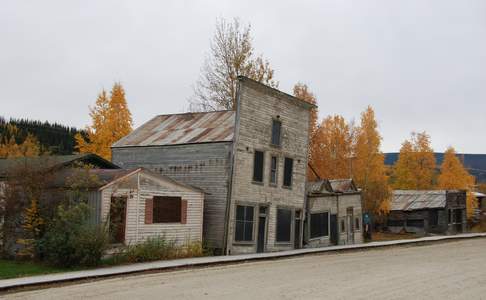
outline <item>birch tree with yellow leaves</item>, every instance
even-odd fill
[[[437,189],[450,189],[467,190],[467,196],[466,202],[467,210],[467,215],[469,219],[473,216],[474,210],[477,206],[477,202],[472,192],[474,187],[475,181],[474,177],[468,172],[458,157],[453,147],[449,147],[444,154],[444,158],[440,168],[440,172],[437,183]]]
[[[432,189],[434,185],[435,170],[436,166],[435,156],[431,144],[430,136],[425,132],[419,133],[412,133],[411,138],[403,143],[400,152],[399,157],[394,166],[393,175],[393,186],[395,189],[418,190],[423,190]]]
[[[311,165],[320,178],[332,179],[341,178],[350,178],[350,161],[352,153],[352,140],[351,129],[343,117],[338,115],[325,117],[317,129],[314,136],[310,150],[311,156]],[[311,176],[311,180],[316,179]]]
[[[132,118],[125,97],[125,91],[120,83],[115,83],[111,91],[110,98],[104,90],[99,94],[94,107],[90,109],[90,116],[92,120],[92,124],[86,128],[86,137],[80,134],[76,134],[76,147],[80,153],[93,153],[99,155],[107,160],[111,160],[111,145],[132,131]]]
[[[352,177],[357,185],[362,191],[362,198],[365,211],[371,212],[376,215],[382,215],[388,213],[390,206],[391,189],[388,184],[388,178],[384,161],[384,155],[380,150],[382,138],[378,130],[378,124],[375,118],[375,113],[371,106],[369,106],[361,115],[360,123],[354,135],[355,139],[353,150]]]

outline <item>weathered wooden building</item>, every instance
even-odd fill
[[[182,182],[199,187],[206,192],[204,215],[204,239],[209,246],[228,254],[284,250],[301,247],[303,225],[308,146],[309,113],[313,105],[247,78],[239,77],[236,110],[201,113],[191,113],[157,116],[114,144],[112,148],[113,162],[125,168],[144,167]]]
[[[466,213],[466,191],[452,190],[430,190],[426,191],[418,190],[394,190],[391,204],[391,208],[387,222],[387,227],[393,232],[400,232],[402,231],[420,234],[434,233],[439,234],[450,234],[461,233],[465,231],[467,218]]]
[[[66,169],[58,172],[50,188],[68,194],[72,188],[69,178],[89,178],[89,180],[83,180],[82,188],[88,203],[92,209],[93,222],[100,224],[104,223],[109,224],[114,243],[127,244],[134,244],[144,241],[150,237],[161,237],[180,245],[189,242],[202,242],[202,232],[204,197],[204,192],[189,185],[177,182],[170,178],[142,168],[129,170],[125,169]]]
[[[305,231],[305,243],[307,247],[316,247],[334,245],[354,244],[363,242],[362,219],[362,206],[361,193],[356,187],[352,179],[338,179],[334,180],[321,180],[314,182],[309,182],[307,190],[307,213]]]

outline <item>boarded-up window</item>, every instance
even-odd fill
[[[277,228],[276,241],[279,242],[290,242],[291,238],[292,212],[290,209],[277,209]]]
[[[274,119],[272,123],[272,141],[271,141],[273,145],[280,146],[281,144],[281,122],[280,120],[276,120]]]
[[[263,182],[263,169],[264,157],[264,153],[261,151],[255,151],[254,156],[254,164],[253,177],[253,181],[258,182]]]
[[[169,197],[157,196],[153,198],[153,223],[180,223],[181,221],[182,210],[181,209],[181,197]]]
[[[293,159],[285,157],[284,168],[284,176],[283,185],[287,187],[290,187],[292,184],[293,163]]]
[[[310,222],[311,224],[310,228],[311,232],[311,238],[315,238],[319,237],[328,236],[329,234],[329,216],[328,212],[322,212],[324,213],[319,213],[311,214]]]
[[[276,185],[277,183],[277,172],[278,160],[276,156],[272,156],[271,158],[270,175],[270,183]]]
[[[254,206],[249,206],[237,205],[236,213],[235,236],[235,241],[253,241],[253,235],[254,213]]]
[[[355,220],[355,231],[359,231],[361,226],[360,218],[358,217],[356,217]]]

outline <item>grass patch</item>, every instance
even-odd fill
[[[372,241],[387,241],[398,240],[411,239],[418,238],[419,236],[412,233],[401,233],[381,232],[373,232],[372,235]]]
[[[49,266],[39,263],[27,261],[24,262],[8,260],[0,260],[0,279],[4,279],[20,277],[38,275],[71,271],[70,269],[66,269]]]

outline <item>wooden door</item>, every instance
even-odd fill
[[[111,243],[125,243],[126,219],[127,197],[112,197],[110,207],[110,227]]]
[[[266,230],[266,225],[267,207],[259,207],[259,214],[257,244],[257,253],[263,253],[265,250]]]
[[[332,214],[330,218],[330,238],[331,244],[336,245],[338,245],[338,231],[337,216],[336,214]]]

